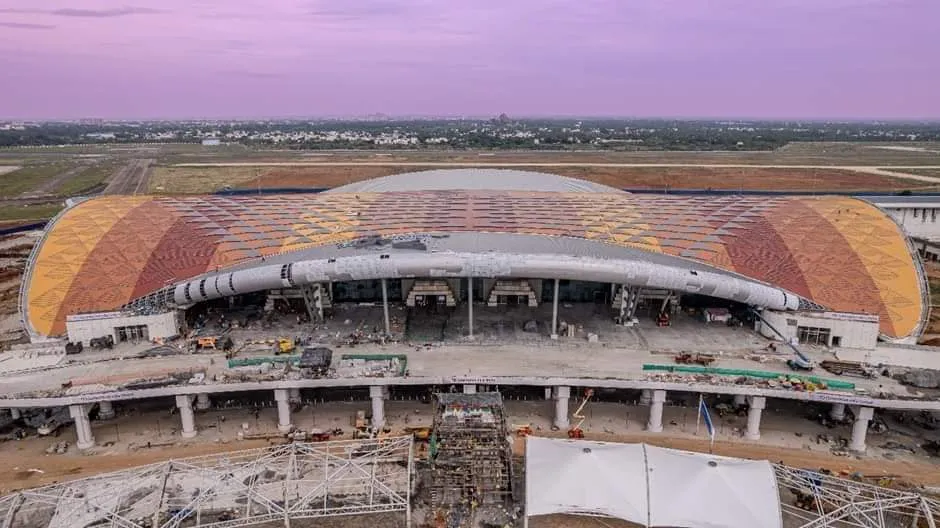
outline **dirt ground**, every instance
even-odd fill
[[[896,191],[916,188],[924,184],[878,175],[835,169],[725,168],[685,167],[512,167],[519,170],[531,170],[588,180],[619,188],[654,189],[695,189],[801,191]],[[263,169],[260,177],[240,182],[229,182],[234,187],[249,189],[259,187],[266,188],[289,187],[333,187],[357,181],[418,170],[427,170],[429,167],[383,166],[351,166],[343,167],[329,166],[325,167],[296,167]],[[221,168],[188,169],[198,171],[218,171],[239,170],[244,168]],[[224,177],[206,177],[206,181],[221,181]]]

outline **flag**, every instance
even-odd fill
[[[709,436],[712,443],[714,442],[715,436],[715,430],[707,406],[704,401],[704,400],[700,394],[699,411],[699,416],[704,422]]]

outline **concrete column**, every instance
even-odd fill
[[[666,399],[666,390],[653,390],[650,406],[649,417],[647,428],[648,432],[662,432],[663,429],[662,418],[664,403]]]
[[[745,438],[749,440],[760,440],[760,423],[762,411],[765,407],[767,398],[758,396],[752,396],[750,399],[747,420],[747,428]]]
[[[209,395],[206,393],[201,393],[196,395],[195,406],[195,410],[208,410],[211,406],[211,401]]]
[[[559,291],[559,287],[560,283],[559,279],[555,279],[554,282],[553,308],[551,337],[556,340],[558,336],[558,313]]]
[[[186,438],[194,438],[197,434],[194,419],[194,414],[192,404],[193,397],[190,395],[176,395],[176,402],[179,409],[182,425],[181,437]]]
[[[370,395],[372,402],[372,425],[374,429],[381,429],[385,424],[384,402],[387,395],[387,390],[385,386],[370,386]]]
[[[652,399],[653,391],[649,389],[643,389],[641,392],[640,402],[639,400],[640,405],[650,405]]]
[[[742,394],[738,394],[734,395],[734,401],[733,399],[734,406],[739,407],[745,405],[746,405],[747,401],[746,399],[746,395]]]
[[[468,326],[469,330],[468,334],[470,338],[473,338],[473,278],[468,276],[468,296],[467,300],[468,304]]]
[[[383,278],[381,281],[381,285],[383,305],[385,327],[385,331],[387,335],[391,335],[390,322],[389,309],[388,305],[387,284],[387,280]]]
[[[830,418],[837,421],[841,421],[845,419],[845,404],[841,403],[833,403],[830,410]]]
[[[293,428],[291,421],[290,394],[288,389],[277,389],[274,391],[278,412],[278,430],[281,432],[286,433],[290,432]]]
[[[473,384],[464,384],[463,387],[463,393],[466,394],[476,394],[477,392],[477,385]]]
[[[111,419],[115,417],[115,412],[111,401],[103,401],[99,403],[98,419],[102,420],[106,420]]]
[[[21,418],[21,409],[17,408],[11,408],[10,411],[11,417],[13,420],[17,420]]]
[[[544,389],[545,399],[548,400],[552,399],[552,387],[545,387]]]
[[[92,433],[90,421],[88,417],[89,408],[84,404],[69,406],[70,414],[74,422],[77,438],[76,445],[80,450],[88,449],[94,446],[94,438]]]
[[[566,386],[557,386],[554,388],[555,406],[555,412],[554,425],[559,429],[566,429],[570,426],[569,417],[569,409],[570,387]]]
[[[866,451],[866,438],[868,425],[873,416],[873,408],[869,407],[860,407],[855,414],[856,418],[853,426],[850,449],[857,452],[862,453]]]

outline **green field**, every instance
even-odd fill
[[[64,203],[51,203],[49,204],[44,204],[24,206],[20,205],[16,206],[6,206],[0,207],[0,222],[4,223],[47,219],[52,217],[64,208]]]
[[[96,187],[104,182],[117,168],[117,164],[110,162],[102,162],[89,167],[78,174],[68,179],[58,186],[54,191],[56,195],[69,197],[79,195]]]
[[[26,166],[20,169],[0,176],[0,197],[15,197],[25,192],[31,191],[49,181],[62,172],[70,168],[71,164],[63,162],[58,162],[54,163],[46,163]]]

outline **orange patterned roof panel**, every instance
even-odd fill
[[[572,237],[694,260],[782,288],[833,311],[878,314],[884,336],[900,338],[919,333],[925,314],[925,285],[905,236],[891,218],[866,201],[844,197],[675,196],[627,194],[464,190],[460,191],[412,191],[246,196],[127,197],[111,196],[91,199],[69,209],[50,227],[28,268],[23,305],[32,330],[43,335],[64,335],[67,314],[111,310],[172,283],[271,255],[329,245],[371,235],[461,232],[504,233]]]

